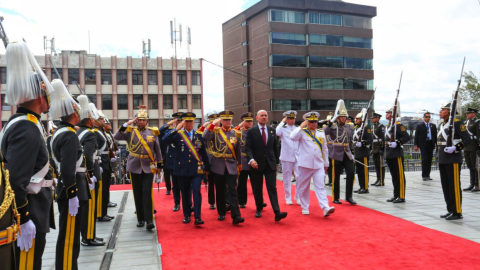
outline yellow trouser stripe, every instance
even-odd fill
[[[333,200],[336,200],[335,195],[335,172],[334,159],[332,159],[332,196]]]
[[[459,165],[458,163],[454,163],[453,165],[454,169],[454,179],[455,197],[456,209],[457,213],[462,213],[461,204],[460,194],[459,179],[460,181]]]
[[[400,191],[400,199],[405,199],[405,190],[404,173],[403,166],[401,157],[399,157],[397,158],[398,162],[398,166],[399,172],[398,170],[399,175]]]
[[[34,257],[35,243],[35,239],[33,239],[32,243],[32,247],[30,248],[28,252],[24,251],[21,251],[20,253],[19,270],[32,270],[34,265]]]
[[[366,167],[364,166],[365,182],[365,189],[368,190],[369,182],[369,180],[368,167]],[[364,164],[368,166],[368,161],[367,157],[364,157]]]
[[[90,193],[91,195],[91,199],[89,199],[89,211],[87,221],[87,239],[92,240],[94,236],[95,218],[95,200],[96,202],[95,194],[95,190],[91,190]]]
[[[72,267],[73,248],[75,231],[75,221],[76,217],[75,216],[71,216],[69,212],[68,211],[67,218],[67,225],[66,232],[64,249],[63,268],[64,270],[71,269]]]
[[[100,180],[98,181],[99,185],[98,193],[97,206],[97,218],[99,218],[103,217],[102,208],[102,180]]]

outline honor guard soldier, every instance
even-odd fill
[[[119,155],[121,151],[120,150],[116,144],[114,138],[113,140],[112,127],[111,123],[106,116],[105,118],[104,116],[104,129],[107,139],[107,141],[111,150],[109,156],[110,156],[112,152],[116,155],[115,162],[118,158],[117,156]],[[116,207],[118,203],[114,203],[110,201],[110,188],[111,182],[107,180],[108,184],[107,192],[103,194],[106,196],[103,200],[107,202],[107,207]],[[111,168],[109,179],[110,179],[113,172],[113,170],[115,166],[111,163],[112,167]],[[103,112],[99,111],[102,115],[103,115]],[[114,160],[111,157],[110,161]]]
[[[355,129],[353,137],[353,141],[355,142],[354,155],[355,159],[363,163],[365,165],[359,164],[355,164],[356,172],[357,173],[360,187],[361,188],[354,193],[363,194],[369,193],[369,173],[368,169],[370,153],[370,146],[373,140],[371,132],[371,128],[365,122],[364,124],[362,120],[367,112],[364,108],[360,113],[356,115],[355,122]]]
[[[480,120],[475,119],[479,109],[467,108],[466,114],[467,120],[465,121],[465,125],[468,133],[472,141],[468,144],[464,143],[465,147],[464,152],[465,161],[470,172],[470,185],[466,188],[462,190],[466,191],[476,192],[480,191],[479,187],[478,176],[478,162],[477,158],[476,153],[479,148],[478,143],[478,139],[476,133],[480,126]]]
[[[46,243],[46,235],[50,228],[50,216],[53,210],[53,199],[51,186],[53,181],[44,179],[49,169],[49,157],[46,145],[46,133],[40,118],[41,113],[46,113],[50,107],[50,96],[54,90],[47,78],[36,61],[34,56],[24,41],[9,43],[6,52],[8,83],[6,87],[5,103],[14,106],[18,106],[17,112],[10,117],[0,133],[1,150],[6,161],[5,168],[10,172],[10,183],[15,195],[15,200],[20,217],[21,231],[17,239],[17,248],[15,255],[19,269],[42,269],[42,257]]]
[[[340,189],[340,175],[343,169],[345,169],[346,175],[346,201],[353,205],[357,204],[352,197],[353,190],[354,174],[353,156],[351,150],[353,147],[352,139],[353,135],[353,130],[352,126],[346,123],[346,121],[348,114],[343,100],[339,100],[336,107],[335,115],[329,125],[324,128],[325,135],[329,135],[333,145],[332,150],[329,154],[332,160],[331,167],[332,165],[332,180],[333,178],[332,191],[333,203],[338,204],[342,204],[339,199]],[[338,123],[331,123],[336,121]]]
[[[236,131],[241,132],[241,136],[238,138],[241,142],[241,146],[242,153],[241,157],[242,165],[242,170],[238,178],[238,184],[237,191],[240,208],[245,208],[247,203],[247,180],[250,176],[250,166],[247,159],[245,150],[246,136],[247,132],[253,125],[253,115],[250,111],[246,113],[242,114],[240,118],[243,122],[235,128]]]
[[[177,152],[175,163],[174,175],[178,178],[178,182],[180,186],[182,197],[182,203],[184,218],[183,223],[189,223],[192,210],[190,200],[185,200],[185,198],[190,198],[193,192],[194,217],[195,219],[194,225],[200,225],[205,223],[201,218],[201,206],[202,202],[201,189],[201,184],[205,174],[208,175],[210,169],[208,157],[206,151],[206,147],[201,134],[195,133],[193,126],[196,115],[191,112],[186,112],[181,116],[183,121],[177,125],[175,129],[168,131],[162,139],[168,144],[174,144]]]
[[[281,147],[280,160],[282,164],[283,178],[283,182],[285,193],[285,199],[287,205],[292,205],[292,199],[291,192],[292,174],[294,173],[298,175],[298,143],[290,138],[291,133],[297,128],[295,125],[295,120],[297,113],[296,111],[288,111],[283,113],[284,118],[279,124],[276,129],[277,136],[281,138]]]
[[[154,174],[160,175],[163,164],[158,137],[160,134],[158,128],[147,127],[148,121],[148,114],[145,106],[140,106],[138,112],[133,119],[124,124],[114,136],[114,139],[127,141],[128,145],[129,153],[127,164],[127,170],[130,174],[138,222],[136,227],[143,227],[147,223],[146,229],[151,230],[155,228],[153,221],[153,214],[152,187]],[[132,123],[136,123],[137,127],[130,127]]]
[[[375,186],[384,186],[385,172],[385,168],[383,162],[384,146],[385,148],[384,142],[385,126],[379,122],[381,115],[377,113],[373,113],[372,117],[372,121],[373,125],[372,130],[373,139],[372,146],[372,152],[375,169],[377,178],[376,182],[371,185]]]
[[[397,104],[398,108],[396,117],[392,116],[393,107],[386,111],[386,119],[390,121],[387,125],[385,135],[386,159],[389,170],[392,177],[392,181],[394,188],[393,197],[387,200],[387,202],[400,203],[405,202],[405,195],[406,183],[404,171],[404,154],[402,145],[410,141],[410,137],[407,132],[405,127],[400,122],[396,122],[396,118],[400,116],[400,107],[399,102]],[[391,133],[389,132],[392,131],[394,135],[394,142],[390,142]]]
[[[83,149],[84,160],[82,162],[79,166],[76,174],[77,182],[88,180],[88,190],[82,191],[79,197],[80,203],[80,209],[82,222],[81,227],[81,237],[82,235],[81,245],[86,246],[101,246],[105,245],[102,239],[96,237],[97,206],[98,188],[98,180],[95,174],[95,164],[98,164],[96,158],[98,145],[97,138],[94,129],[94,125],[92,117],[94,113],[89,105],[87,95],[81,95],[77,97],[81,107],[80,114],[80,121],[79,128],[76,132],[79,142]]]
[[[217,119],[204,131],[203,138],[206,142],[212,141],[213,145],[212,152],[213,157],[210,164],[211,171],[215,173],[214,178],[216,194],[217,210],[219,215],[218,220],[222,221],[225,220],[226,211],[225,194],[225,189],[227,187],[229,199],[230,197],[232,224],[244,223],[244,218],[242,218],[240,213],[236,188],[237,184],[236,180],[238,175],[242,168],[241,161],[241,143],[239,139],[241,136],[241,132],[232,129],[231,124],[234,112],[227,110],[219,113],[221,119]]]
[[[304,122],[289,135],[290,139],[298,143],[298,166],[297,189],[296,191],[302,208],[302,214],[309,215],[310,193],[310,179],[313,179],[314,187],[316,195],[324,216],[327,217],[335,211],[335,207],[330,207],[328,201],[325,186],[325,174],[329,166],[328,159],[328,151],[325,134],[323,130],[317,130],[319,115],[317,112],[310,112],[303,115]]]
[[[439,131],[437,136],[438,140],[437,139],[439,158],[439,168],[442,187],[448,212],[440,217],[449,220],[463,219],[462,210],[462,195],[460,175],[462,160],[462,150],[471,143],[471,137],[467,129],[466,125],[459,121],[455,120],[452,132],[453,138],[448,138],[448,133],[450,126],[449,119],[451,112],[451,101],[441,106],[440,117],[443,120],[439,127]],[[452,140],[451,146],[448,146],[447,138]],[[461,113],[461,109],[457,107],[457,113]]]
[[[52,105],[50,109],[50,117],[53,119],[61,119],[59,128],[54,134],[50,141],[50,145],[52,152],[52,158],[56,165],[59,182],[56,189],[58,209],[59,213],[59,230],[56,247],[55,264],[55,269],[78,269],[77,261],[80,253],[80,232],[82,223],[81,218],[80,199],[88,198],[87,191],[87,178],[77,179],[76,174],[78,167],[83,160],[83,156],[82,149],[75,131],[74,126],[80,122],[80,106],[72,97],[61,80],[55,79],[51,82],[55,90],[51,97]]]

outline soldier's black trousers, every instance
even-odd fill
[[[246,205],[247,203],[247,181],[250,174],[250,171],[248,170],[242,170],[239,176],[238,181],[237,193],[238,195],[238,201],[240,205]],[[251,181],[252,187],[253,190],[253,185]]]
[[[101,213],[102,217],[107,215],[108,214],[107,210],[108,204],[110,201],[110,195],[111,175],[111,169],[107,170],[104,170],[102,174],[102,198]]]
[[[356,174],[357,172],[359,184],[362,189],[368,190],[369,184],[369,174],[368,167],[366,167],[360,164],[355,164]],[[363,163],[368,166],[369,164],[369,157],[365,157],[363,158],[355,158],[359,161]]]
[[[430,177],[431,168],[433,155],[433,151],[435,147],[432,140],[426,140],[425,142],[425,146],[420,148],[421,155],[422,161],[422,178],[426,177]]]
[[[332,163],[330,165],[332,168],[332,177],[333,181],[332,186],[332,199],[337,201],[340,197],[340,177],[341,173],[345,168],[346,176],[346,186],[345,199],[351,198],[353,193],[354,171],[353,160],[350,160],[348,156],[345,153],[342,161],[332,159]]]
[[[16,265],[15,256],[15,250],[17,243],[13,242],[9,244],[5,244],[1,246],[0,247],[0,255],[2,259],[2,268],[0,269],[11,270],[15,270],[17,269]]]
[[[216,193],[217,211],[220,216],[225,216],[226,214],[225,189],[229,190],[228,191],[228,196],[230,197],[231,213],[231,217],[233,218],[236,216],[241,216],[239,208],[237,192],[236,190],[237,186],[237,180],[236,182],[237,175],[229,175],[225,166],[225,171],[223,175],[215,174],[214,177]]]
[[[16,254],[16,263],[19,270],[41,270],[42,266],[42,258],[44,251],[46,243],[46,233],[39,233],[37,232],[32,246],[28,252],[22,251],[16,246],[16,242],[14,243],[16,247],[15,256]],[[3,266],[3,262],[0,262],[0,266],[4,267]]]
[[[210,205],[214,205],[215,203],[215,188],[214,173],[210,171],[209,175],[207,181],[208,179],[208,202]]]
[[[172,176],[173,176],[172,171],[169,169],[164,168],[163,170],[164,174],[164,179],[167,191],[171,191],[172,187],[171,175]]]
[[[392,182],[394,187],[393,196],[396,198],[405,199],[405,195],[406,183],[404,172],[404,158],[402,157],[398,157],[396,158],[388,158],[387,160],[387,164],[389,168],[391,176],[392,176]]]
[[[478,185],[478,181],[477,162],[477,158],[476,151],[464,151],[464,153],[465,161],[470,172],[470,184],[473,185]]]
[[[152,195],[153,197],[152,188],[154,174],[150,173],[146,173],[142,172],[141,174],[130,173],[131,177],[132,189],[134,196],[135,206],[137,214],[137,220],[140,221],[152,222],[153,218],[153,206]]]
[[[172,186],[171,189],[173,193],[174,203],[174,205],[180,205],[181,199],[181,192],[180,187],[177,176],[173,175],[173,170],[171,169],[164,168],[164,178],[166,179],[170,179],[168,180],[169,182],[171,177]]]
[[[71,269],[75,270],[78,269],[77,262],[80,252],[80,233],[81,215],[80,215],[81,208],[76,216],[71,216],[69,213],[69,200],[57,200],[59,215],[59,232],[57,240],[55,262],[55,269]]]
[[[328,184],[331,184],[333,179],[332,178],[332,166],[329,166],[327,170],[328,178]],[[329,164],[332,164],[332,160],[333,159],[329,158]]]
[[[380,185],[383,186],[384,186],[385,172],[385,168],[383,162],[383,156],[379,153],[374,153],[373,156],[373,160],[375,165],[375,169],[377,178],[377,180],[380,180]]]
[[[95,190],[89,191],[92,197],[88,200],[79,200],[80,206],[79,212],[77,216],[79,216],[81,220],[81,235],[82,239],[89,240],[94,240],[96,236],[96,222],[97,212],[96,201]]]
[[[446,204],[447,204],[447,211],[451,213],[462,213],[462,191],[461,187],[460,176],[461,164],[457,163],[451,164],[439,164],[439,168],[442,187]]]
[[[177,176],[178,181],[180,185],[181,193],[183,198],[182,203],[183,213],[185,217],[191,217],[191,204],[192,206],[191,200],[187,200],[184,198],[192,198],[193,194],[193,198],[194,218],[201,218],[201,205],[202,201],[201,190],[201,184],[203,179],[203,175],[199,174],[194,176]]]

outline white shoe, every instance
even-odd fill
[[[291,205],[294,203],[290,200],[287,200],[286,203],[287,205]]]
[[[305,215],[309,215],[309,210],[307,209],[302,209],[302,214]]]
[[[333,207],[327,207],[323,209],[324,217],[327,217],[335,212],[335,208]]]

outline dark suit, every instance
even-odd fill
[[[278,203],[276,184],[276,167],[279,163],[279,154],[277,146],[277,138],[275,129],[266,125],[266,131],[267,143],[265,146],[259,125],[256,125],[247,131],[245,150],[248,161],[255,160],[258,165],[258,169],[250,168],[252,186],[257,210],[263,210],[263,181],[264,175],[270,202],[275,213],[279,213],[280,209]]]
[[[427,140],[427,136],[428,132],[425,122],[421,122],[417,124],[414,141],[414,145],[418,147],[421,151],[422,163],[422,178],[430,177],[431,165],[432,163],[433,151],[437,142],[437,132],[436,125],[431,123],[428,124],[430,128],[431,138],[430,140]]]

